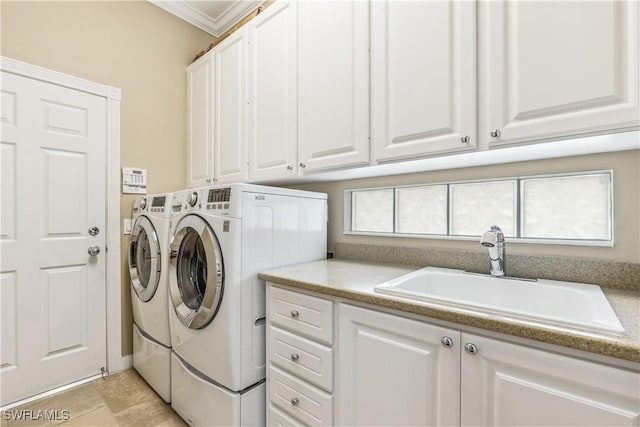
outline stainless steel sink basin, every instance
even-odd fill
[[[624,329],[600,288],[594,285],[546,280],[529,281],[472,274],[459,270],[426,267],[375,287],[375,292],[462,309],[517,319],[527,322],[531,322],[601,334],[620,335],[624,333]]]

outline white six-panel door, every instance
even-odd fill
[[[105,220],[106,108],[105,98],[24,77],[2,71],[2,142],[1,146],[2,218],[0,231],[1,255],[0,289],[1,321],[0,374],[2,405],[99,373],[106,364],[105,277]],[[98,248],[101,252],[94,256],[87,254],[90,246]],[[95,236],[90,236],[88,229],[95,226],[101,231]]]
[[[371,2],[371,86],[372,144],[375,162],[423,156],[440,153],[474,149],[476,142],[476,3],[469,1],[394,1],[385,0]]]
[[[637,126],[640,114],[639,101],[639,5],[637,1],[491,1],[479,3],[479,52],[481,88],[479,109],[480,117],[480,138],[490,146],[590,132]]]

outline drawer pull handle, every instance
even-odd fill
[[[296,310],[292,310],[291,313],[291,317],[293,318],[297,318],[299,316],[299,312]]]
[[[290,401],[292,406],[298,406],[299,402],[299,399],[297,397],[293,397]]]
[[[298,356],[300,355],[296,353],[292,353],[290,357],[292,361],[298,361],[300,356]]]

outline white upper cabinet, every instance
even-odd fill
[[[370,163],[369,142],[369,1],[310,1],[298,1],[299,69],[299,165],[303,172],[366,165]]]
[[[248,112],[249,162],[249,178],[252,182],[295,175],[297,171],[297,48],[296,2],[277,1],[248,23],[249,39],[249,61],[248,84],[249,95]]]
[[[246,90],[247,54],[248,43],[247,38],[248,33],[246,26],[231,35],[215,48],[214,96],[215,100],[214,130],[215,164],[217,183],[243,182],[248,180],[247,153],[246,108],[247,101]]]
[[[640,77],[638,71],[638,3],[633,1],[488,1],[479,3],[480,123],[480,139],[490,146],[633,127],[639,124],[638,86]]]
[[[474,149],[476,145],[476,3],[469,1],[399,1],[386,0],[371,2],[371,101],[373,160],[379,162],[454,151]]]
[[[214,177],[213,122],[214,97],[213,84],[214,52],[210,51],[187,68],[187,163],[186,168],[187,174],[186,187],[190,188],[207,185],[213,182]]]

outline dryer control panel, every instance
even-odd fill
[[[206,210],[213,211],[221,215],[228,215],[228,211],[230,207],[231,193],[231,188],[213,188],[208,190],[207,195],[207,199]]]

